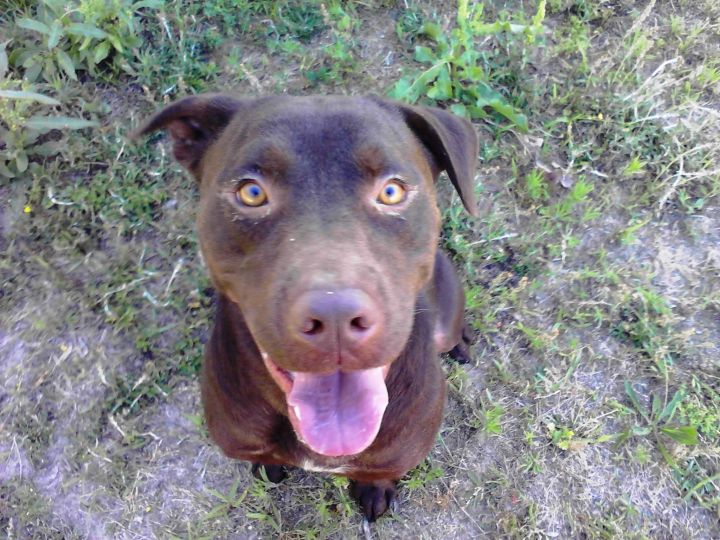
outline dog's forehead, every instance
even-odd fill
[[[400,142],[408,142],[410,134],[399,114],[382,108],[373,101],[365,98],[336,97],[286,97],[264,103],[245,121],[245,133],[248,139],[272,139],[283,141],[285,145],[302,149],[314,145],[321,145],[327,152],[336,149],[344,150],[374,142],[380,143],[389,150]]]
[[[358,97],[288,97],[282,96],[261,103],[246,114],[238,114],[227,130],[229,139],[222,144],[223,149],[232,148],[225,163],[225,171],[233,171],[257,168],[261,170],[286,171],[292,168],[334,174],[343,177],[360,168],[372,174],[397,173],[404,167],[412,167],[426,158],[415,138],[398,112],[381,106],[371,99]]]

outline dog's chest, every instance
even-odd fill
[[[345,474],[352,471],[351,466],[345,464],[343,465],[336,465],[332,466],[316,462],[311,459],[307,458],[301,462],[300,467],[308,471],[335,474]]]

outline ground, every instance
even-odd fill
[[[720,119],[720,7],[713,0],[568,0],[487,2],[457,21],[464,2],[261,0],[75,2],[72,13],[50,1],[10,0],[0,19],[0,92],[0,529],[10,538],[352,538],[367,535],[378,538],[720,538]],[[444,178],[439,183],[444,220],[442,242],[464,278],[475,343],[469,365],[443,358],[450,389],[444,424],[429,458],[402,480],[397,509],[365,532],[345,480],[296,470],[279,486],[251,477],[249,464],[230,461],[209,440],[201,412],[197,374],[212,314],[213,294],[198,253],[193,223],[197,194],[193,181],[173,161],[161,136],[138,144],[127,141],[128,130],[166,103],[186,94],[213,90],[247,93],[378,93],[470,113],[482,142],[476,181],[481,217],[468,217]],[[467,89],[484,85],[498,93],[500,106],[472,106]],[[450,67],[447,88],[421,78],[439,63]],[[479,57],[449,57],[443,44],[471,43]],[[60,131],[37,116],[69,116]]]

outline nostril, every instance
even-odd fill
[[[350,322],[350,326],[352,330],[359,331],[365,331],[369,329],[372,325],[368,318],[364,316],[360,316],[353,318]]]
[[[318,334],[322,332],[324,328],[322,321],[315,319],[307,319],[302,329],[302,332],[307,335],[314,335]]]

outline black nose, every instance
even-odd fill
[[[378,307],[369,295],[358,289],[342,289],[340,290],[311,290],[300,295],[291,306],[289,317],[290,332],[298,339],[323,352],[331,354],[347,347],[360,347],[380,330],[382,316]]]

